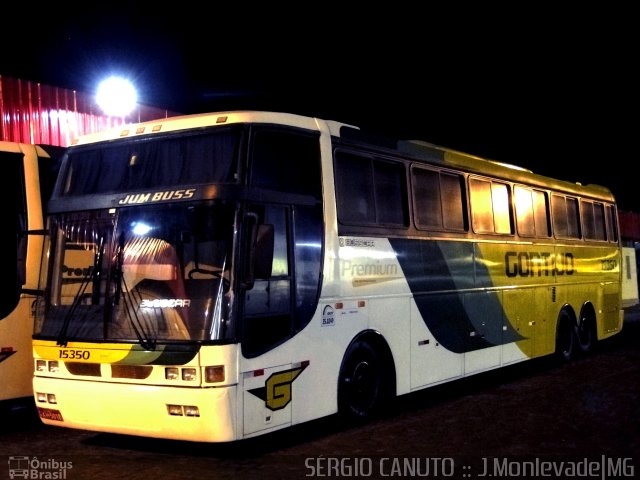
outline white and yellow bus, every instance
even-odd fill
[[[50,205],[48,257],[41,276],[45,293],[37,307],[33,347],[35,362],[34,393],[40,417],[46,424],[97,431],[204,442],[222,442],[248,438],[338,412],[363,419],[380,412],[391,398],[452,380],[553,353],[565,360],[592,349],[595,342],[618,333],[622,327],[620,258],[616,205],[610,190],[543,177],[522,169],[420,142],[371,142],[353,126],[290,114],[248,111],[205,114],[166,119],[84,137],[67,151]]]
[[[5,221],[3,251],[0,257],[0,268],[5,279],[0,297],[0,402],[4,405],[11,405],[17,400],[33,400],[32,382],[33,370],[32,338],[33,328],[33,313],[32,306],[37,294],[44,233],[43,209],[53,187],[57,172],[59,156],[62,149],[58,147],[6,142],[0,142],[0,165],[5,173],[5,180],[1,195]]]

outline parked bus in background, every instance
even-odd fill
[[[204,442],[223,442],[252,437],[338,412],[363,419],[380,412],[394,396],[533,358],[555,354],[564,361],[591,350],[595,342],[618,333],[622,329],[620,247],[615,199],[608,189],[547,178],[523,169],[417,141],[374,142],[350,125],[290,114],[246,111],[175,117],[84,137],[68,150],[51,200],[41,288],[46,292],[37,306],[33,346],[35,361],[34,394],[40,417],[46,424],[97,431]]]
[[[43,210],[52,190],[59,165],[60,154],[63,149],[58,147],[7,142],[0,142],[0,165],[5,173],[1,196],[2,200],[3,217],[6,221],[2,232],[4,249],[0,259],[0,267],[5,279],[0,297],[0,402],[19,399],[33,399],[32,383],[33,361],[31,338],[33,331],[33,314],[32,305],[37,292],[44,233]]]

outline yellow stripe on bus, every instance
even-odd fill
[[[106,343],[69,342],[65,347],[57,345],[55,341],[33,340],[33,348],[35,357],[47,360],[60,360],[91,363],[116,363],[120,362],[130,354],[134,346],[130,344]]]

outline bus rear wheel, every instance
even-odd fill
[[[390,397],[389,381],[383,355],[367,341],[356,341],[348,350],[342,365],[339,380],[338,400],[339,412],[348,418],[365,420],[380,413],[383,406]]]
[[[575,351],[576,337],[573,319],[569,313],[563,310],[558,319],[556,335],[556,357],[564,363],[571,361],[575,355]]]
[[[590,318],[584,315],[579,322],[576,328],[576,335],[578,342],[577,342],[581,352],[584,354],[590,353],[593,350],[595,342],[595,333],[593,324]]]

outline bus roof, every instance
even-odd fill
[[[244,123],[260,123],[279,124],[315,130],[320,130],[328,127],[330,135],[339,136],[341,127],[358,128],[351,125],[339,122],[322,120],[317,118],[288,113],[261,111],[229,111],[227,112],[217,112],[170,117],[134,124],[130,124],[96,133],[80,136],[72,142],[72,146],[88,144],[98,142],[158,133],[162,133],[227,124]]]
[[[359,128],[345,123],[289,113],[265,111],[227,111],[177,116],[121,126],[113,129],[81,136],[72,142],[73,146],[160,133],[240,123],[253,123],[280,124],[313,130],[326,131],[336,138],[345,135],[353,140],[357,139],[373,146],[383,146],[414,158],[443,166],[541,187],[558,189],[567,193],[585,195],[605,201],[614,202],[614,196],[608,188],[597,185],[584,185],[536,174],[529,170],[518,166],[483,158],[444,147],[417,140],[402,140],[378,139],[381,145],[365,132],[361,132]]]

